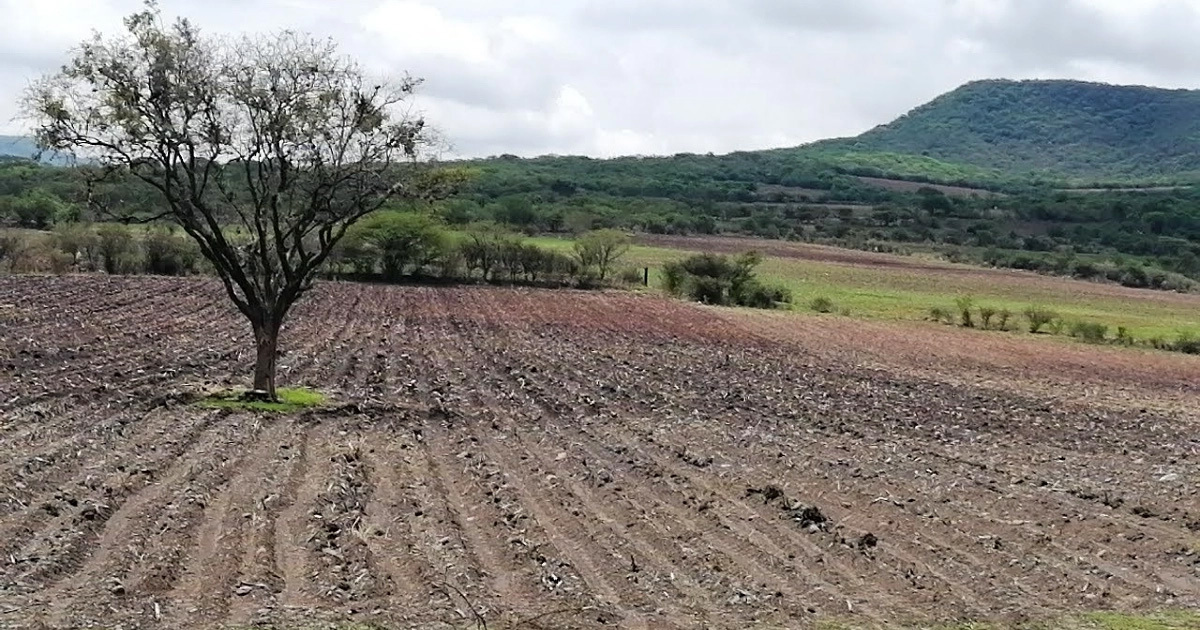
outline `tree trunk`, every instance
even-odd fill
[[[277,400],[275,380],[277,349],[279,326],[272,323],[267,323],[261,326],[256,325],[254,329],[256,344],[256,359],[253,388],[257,392],[264,392],[270,400]]]

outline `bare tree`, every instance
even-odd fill
[[[374,81],[352,60],[339,54],[334,43],[287,31],[275,35],[226,40],[203,35],[186,18],[167,24],[153,0],[142,11],[125,18],[126,32],[112,38],[97,34],[80,45],[60,72],[40,80],[27,93],[23,104],[37,125],[37,138],[43,149],[66,152],[152,187],[162,199],[164,212],[149,219],[173,219],[195,241],[220,278],[230,299],[251,324],[257,348],[253,387],[265,397],[276,397],[275,372],[279,331],[291,307],[312,286],[317,270],[353,223],[390,202],[429,200],[447,196],[458,179],[451,171],[434,168],[427,158],[434,140],[422,117],[411,113],[411,98],[420,80]]]

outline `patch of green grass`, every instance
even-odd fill
[[[1200,337],[1200,301],[1187,300],[1168,292],[1144,290],[1144,300],[1112,295],[1103,284],[1031,276],[1029,282],[1006,280],[1000,283],[988,275],[964,273],[968,266],[943,264],[948,271],[927,271],[908,268],[862,265],[768,256],[758,268],[759,278],[769,285],[779,285],[791,291],[795,310],[806,310],[813,299],[823,297],[859,317],[888,320],[924,320],[933,306],[954,311],[956,297],[970,296],[976,305],[1008,310],[1013,314],[1007,325],[1024,331],[1026,323],[1021,313],[1031,304],[1050,308],[1066,320],[1094,322],[1107,325],[1111,331],[1124,326],[1132,336],[1142,341],[1158,337],[1171,342],[1187,331]],[[653,290],[661,287],[661,265],[684,257],[695,251],[634,245],[620,262],[620,266],[650,267],[650,285]],[[541,246],[570,253],[573,241],[558,237],[536,237],[531,240]]]
[[[1146,615],[1131,615],[1105,612],[1085,615],[1081,622],[1082,628],[1094,628],[1098,630],[1195,630],[1200,629],[1200,612],[1175,611]]]
[[[241,392],[227,391],[219,392],[205,397],[196,403],[200,407],[215,409],[224,409],[279,413],[291,413],[305,409],[317,407],[325,403],[328,398],[316,390],[297,388],[278,388],[277,392],[278,402],[269,402],[245,400]]]

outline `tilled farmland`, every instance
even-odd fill
[[[802,627],[830,619],[858,626],[974,620],[1015,621],[1102,610],[1139,612],[1200,606],[1200,411],[1187,390],[1166,408],[1080,402],[1080,397],[938,376],[914,354],[913,371],[867,366],[835,345],[857,343],[845,322],[825,336],[819,320],[805,319],[799,335],[726,311],[631,294],[323,284],[297,310],[284,335],[280,381],[319,389],[331,398],[325,407],[292,415],[201,409],[189,403],[196,391],[244,384],[254,358],[248,332],[215,283],[204,279],[0,277],[0,628],[211,628],[358,621],[393,627],[668,628]]]

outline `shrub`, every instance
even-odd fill
[[[775,308],[782,304],[788,304],[791,300],[791,293],[786,288],[765,285],[756,280],[749,280],[738,287],[734,296],[734,303],[741,306],[764,309],[770,309]]]
[[[31,236],[17,231],[0,231],[0,264],[3,264],[8,271],[13,273],[27,270],[30,262],[36,256],[37,244]]]
[[[375,273],[377,265],[378,254],[372,246],[360,234],[352,232],[340,241],[330,253],[329,262],[331,267],[344,271],[347,265],[352,273],[365,275]]]
[[[129,229],[125,226],[117,224],[104,224],[97,229],[97,249],[100,260],[106,273],[113,274],[123,274],[135,272],[139,264],[135,241]]]
[[[961,325],[968,328],[973,328],[974,324],[972,315],[973,299],[967,296],[962,296],[955,300],[956,307],[959,312]]]
[[[1181,332],[1175,342],[1171,346],[1172,350],[1189,354],[1200,354],[1200,339],[1189,332]]]
[[[1008,323],[1013,313],[1007,309],[1001,309],[996,313],[997,329],[1003,331],[1008,330]]]
[[[152,229],[146,235],[143,241],[145,272],[151,274],[173,276],[187,275],[195,272],[199,256],[194,242],[187,238],[173,234],[165,229]]]
[[[931,307],[929,310],[929,318],[933,321],[940,323],[953,323],[953,315],[947,310],[940,307]]]
[[[643,283],[644,277],[643,269],[635,267],[625,267],[618,275],[618,279],[622,284],[631,285],[638,285]]]
[[[522,271],[527,254],[525,245],[516,236],[510,236],[500,240],[497,244],[498,270],[505,273],[509,282],[515,282]]]
[[[828,297],[820,296],[813,299],[809,304],[810,309],[819,313],[830,313],[834,311],[835,307],[834,303]]]
[[[1124,326],[1118,326],[1114,341],[1121,345],[1130,346],[1134,345],[1135,341],[1128,329]]]
[[[671,294],[710,304],[747,306],[761,308],[772,308],[790,302],[791,296],[786,289],[763,285],[754,275],[753,270],[761,261],[761,255],[751,252],[732,259],[725,256],[707,253],[690,256],[682,260],[668,263],[663,268],[663,287]]]
[[[557,281],[565,283],[572,279],[579,279],[585,275],[577,261],[571,256],[561,252],[553,251],[548,251],[546,257],[542,260],[546,266],[546,272],[549,276]]]
[[[1083,261],[1075,261],[1072,268],[1071,272],[1073,276],[1084,279],[1090,279],[1102,275],[1102,270],[1094,263]]]
[[[38,229],[42,229],[48,226],[58,218],[70,216],[70,208],[61,198],[40,188],[36,188],[12,200],[11,209],[21,226]]]
[[[979,307],[980,319],[981,325],[985,329],[991,329],[992,321],[998,313],[997,309],[993,307],[985,307]]]
[[[609,229],[589,231],[582,235],[575,241],[574,248],[577,259],[584,270],[594,270],[602,283],[607,278],[614,265],[630,250],[630,237],[620,231]]]
[[[728,282],[721,278],[706,276],[695,276],[690,281],[687,293],[692,300],[706,304],[721,305],[727,305],[729,302],[727,298]]]
[[[444,255],[450,246],[448,234],[434,219],[427,215],[410,212],[387,211],[375,214],[356,226],[353,237],[375,253],[379,268],[387,280],[396,280],[409,275],[423,275],[427,268]],[[359,267],[365,266],[359,261]]]
[[[1047,327],[1050,334],[1055,335],[1062,335],[1066,327],[1066,321],[1060,317],[1056,317],[1047,324]]]
[[[1044,307],[1038,306],[1030,306],[1025,309],[1024,314],[1029,324],[1029,331],[1035,334],[1040,332],[1042,328],[1053,321],[1058,318],[1057,313]]]
[[[465,259],[459,247],[451,247],[434,265],[435,273],[442,278],[447,279],[462,278],[466,273],[466,266]]]
[[[56,249],[52,249],[46,252],[46,259],[49,271],[56,275],[62,275],[70,272],[75,264],[75,256]]]
[[[487,281],[492,279],[499,262],[501,243],[509,237],[508,233],[492,224],[477,224],[468,229],[466,239],[460,246],[468,274],[478,271],[482,279]]]
[[[1122,285],[1130,287],[1145,287],[1149,286],[1149,276],[1144,267],[1140,265],[1131,263],[1122,270],[1122,274],[1119,281]]]
[[[95,269],[98,257],[98,238],[95,232],[88,225],[77,223],[63,223],[55,226],[53,232],[53,240],[55,248],[60,252],[70,257],[69,265],[76,265],[82,260],[89,269]]]
[[[675,261],[664,264],[661,275],[661,282],[664,290],[669,294],[678,297],[682,297],[686,291],[686,287],[689,275],[681,262]]]
[[[1105,340],[1107,333],[1107,326],[1099,323],[1077,321],[1071,324],[1071,336],[1078,338],[1090,343],[1101,343]]]

